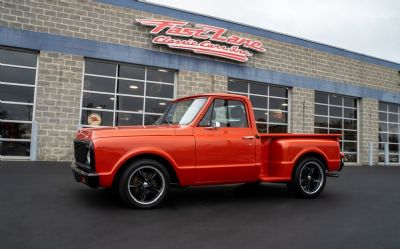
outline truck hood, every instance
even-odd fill
[[[115,137],[123,137],[146,136],[161,136],[184,135],[188,135],[192,134],[189,126],[175,125],[150,125],[148,126],[130,126],[118,127],[96,128],[82,128],[77,132],[76,139],[81,140],[92,140],[100,138]]]

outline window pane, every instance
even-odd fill
[[[268,122],[268,111],[266,110],[253,110],[255,117],[256,122]]]
[[[315,114],[318,115],[326,115],[327,117],[328,113],[328,106],[324,105],[321,105],[315,104]]]
[[[146,112],[155,113],[163,113],[166,109],[170,101],[165,100],[153,99],[148,98],[144,101],[146,102],[145,104]]]
[[[398,163],[399,161],[399,156],[397,155],[389,155],[389,162],[392,163]]]
[[[83,95],[83,107],[87,108],[91,108],[104,109],[113,110],[114,108],[114,95],[92,93],[84,92]]]
[[[330,114],[328,115],[338,117],[343,117],[342,112],[342,107],[340,107],[330,106],[329,109]]]
[[[172,71],[168,71],[164,69],[158,69],[148,68],[147,71],[147,80],[149,81],[153,81],[169,83],[174,83],[174,77],[175,73]]]
[[[385,112],[379,112],[379,121],[382,121],[387,122],[387,115],[389,115]]]
[[[347,129],[351,129],[356,130],[357,128],[357,120],[344,120],[344,128]]]
[[[315,116],[314,126],[315,125],[317,127],[328,127],[328,119],[327,117]]]
[[[0,66],[0,81],[10,83],[17,83],[24,84],[35,85],[35,80],[36,70],[34,69],[19,68],[4,66]]]
[[[130,65],[125,65],[123,64],[119,66],[119,77],[134,79],[143,80],[145,79],[145,67],[136,66]]]
[[[247,117],[243,103],[239,101],[217,99],[214,103],[214,111],[215,115],[213,115],[212,123],[219,122],[221,125],[221,127],[233,127],[235,128],[248,127]]]
[[[399,122],[398,118],[398,114],[393,114],[389,113],[389,122],[394,122],[398,123]]]
[[[142,82],[136,81],[118,80],[118,84],[117,93],[135,95],[144,95],[144,83]]]
[[[145,115],[145,125],[151,125],[155,123],[160,117],[160,115]]]
[[[357,117],[357,111],[356,109],[352,109],[344,108],[344,117],[347,118],[351,118],[356,119]]]
[[[328,95],[323,93],[315,92],[315,102],[317,103],[321,103],[328,104]]]
[[[123,126],[138,125],[142,125],[143,119],[143,114],[139,114],[121,113],[116,113],[116,126]]]
[[[95,61],[91,60],[85,60],[85,73],[101,75],[110,76],[116,77],[116,65],[115,63]]]
[[[146,88],[146,92],[147,96],[157,97],[168,98],[173,98],[174,92],[174,87],[173,85],[169,85],[153,83],[147,83]]]
[[[344,101],[344,106],[349,107],[351,107],[356,108],[357,106],[357,99],[349,97],[343,97]]]
[[[388,104],[388,111],[391,112],[398,113],[398,105],[394,104]]]
[[[332,128],[342,128],[342,119],[338,118],[330,118],[329,121],[329,127]]]
[[[28,157],[30,154],[30,142],[25,142],[7,141],[0,141],[0,155],[3,156],[21,156]]]
[[[31,137],[31,126],[33,126],[29,123],[18,123],[4,122],[0,122],[0,138],[19,139],[30,139]]]
[[[330,95],[329,96],[329,101],[330,105],[337,105],[342,106],[342,101],[343,97],[341,96],[336,95],[332,94]]]
[[[276,109],[285,110],[285,112],[288,108],[288,104],[287,99],[281,99],[273,98],[269,98],[269,109]]]
[[[287,133],[288,131],[287,129],[287,125],[280,125],[270,124],[269,127],[269,133]]]
[[[390,143],[397,143],[399,142],[398,135],[396,134],[388,134],[388,139]]]
[[[388,126],[388,131],[391,133],[396,133],[400,132],[398,130],[399,125],[397,124],[393,124],[389,123]]]
[[[7,101],[20,102],[33,103],[34,99],[34,90],[36,90],[32,87],[17,86],[11,85],[0,84],[0,101]]]
[[[269,122],[278,123],[287,123],[287,113],[281,111],[277,111],[271,110],[269,112]]]
[[[269,88],[269,96],[282,97],[287,98],[288,96],[288,92],[287,88],[271,86]]]
[[[33,106],[27,105],[22,105],[10,104],[0,103],[0,119],[11,120],[31,121],[32,119],[32,112]]]
[[[235,80],[230,79],[228,83],[228,91],[232,91],[236,92],[247,93],[248,91],[248,83],[243,81]]]
[[[387,112],[387,104],[383,102],[379,102],[379,111],[383,111]]]
[[[379,123],[379,131],[387,131],[387,123]]]
[[[262,108],[267,109],[268,105],[267,107],[268,102],[268,98],[266,97],[255,96],[251,95],[250,98],[250,99],[252,103],[253,107],[258,108]]]
[[[344,142],[343,145],[344,146],[343,151],[346,152],[357,152],[357,143],[355,142]]]
[[[34,67],[36,67],[37,58],[37,54],[35,53],[29,52],[25,52],[13,50],[4,49],[0,49],[0,63],[16,65]]]
[[[94,91],[105,92],[114,93],[115,89],[115,79],[108,78],[104,78],[91,76],[85,76],[84,87],[85,90]]]
[[[314,131],[314,133],[321,134],[328,134],[328,129],[315,128]]]
[[[387,142],[387,136],[388,138],[387,133],[380,133],[379,136],[379,142]]]
[[[345,162],[357,162],[357,154],[351,154],[345,153]]]
[[[263,84],[251,83],[250,86],[250,93],[254,94],[267,95],[268,95],[268,86],[267,84]]]
[[[399,144],[389,144],[389,152],[392,153],[397,153],[395,154],[399,153]]]
[[[80,122],[84,125],[99,126],[112,126],[113,124],[113,112],[96,111],[88,110],[82,110],[82,122]]]
[[[263,133],[268,133],[268,125],[265,123],[256,123],[256,125],[258,132]]]
[[[128,111],[139,112],[143,112],[143,98],[137,97],[118,96],[117,109],[118,110]]]
[[[350,140],[357,141],[357,131],[344,131],[344,134],[343,139],[346,140]]]

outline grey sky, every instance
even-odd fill
[[[303,38],[361,53],[380,58],[400,63],[400,0],[337,0],[333,1],[309,0],[248,0],[244,1],[230,0],[150,0],[152,2],[222,18],[263,28],[270,30]]]

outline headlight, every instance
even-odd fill
[[[86,160],[88,165],[91,165],[91,154],[90,149],[89,149],[86,156]]]

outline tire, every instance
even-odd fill
[[[318,196],[323,190],[325,186],[326,182],[325,166],[318,158],[312,157],[306,157],[299,162],[294,170],[292,177],[292,181],[287,184],[289,189],[290,190],[295,193],[296,196],[303,198],[312,198]]]
[[[161,204],[166,197],[168,193],[170,182],[170,177],[168,172],[162,164],[157,161],[149,159],[143,159],[133,163],[132,165],[128,166],[122,174],[117,185],[118,193],[122,200],[131,208],[148,209],[153,208]]]

